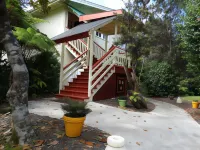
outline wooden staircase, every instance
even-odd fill
[[[89,70],[89,67],[85,64],[89,64],[87,63],[88,55],[87,57],[88,51],[88,49],[85,43],[80,40],[75,40],[77,41],[72,41],[67,44],[66,47],[69,51],[71,50],[74,54],[78,55],[79,54],[74,60],[63,68],[63,72],[61,74],[61,80],[60,93],[55,96],[58,98],[62,98],[67,97],[76,100],[84,101],[91,100],[92,98],[105,83],[112,75],[115,71],[115,66],[123,66],[124,62],[128,62],[130,67],[130,60],[128,60],[125,56],[125,54],[121,54],[121,49],[115,46],[112,46],[110,50],[106,52],[101,48],[96,46],[96,48],[94,45],[93,64],[92,68],[93,69]],[[82,72],[71,80],[68,79],[75,74],[82,69]],[[91,71],[90,75],[89,73]]]
[[[60,94],[57,94],[56,97],[58,98],[62,98],[67,97],[75,100],[79,100],[83,101],[89,99],[88,94],[88,87],[89,73],[89,69],[85,69],[84,72],[81,73],[81,75],[78,75],[77,78],[74,79],[72,83],[71,81],[68,86],[64,86],[64,89],[62,90],[60,90]],[[97,85],[96,87],[95,85],[94,91],[99,86],[101,86],[101,81],[102,82],[107,79],[106,78],[107,77],[106,75],[104,80],[103,78]],[[98,75],[94,81],[93,82],[93,83],[99,78],[101,74],[103,74],[105,72],[106,68],[110,67],[109,66],[107,67],[102,71],[101,71],[100,75]],[[94,72],[96,73],[98,70],[98,69]]]

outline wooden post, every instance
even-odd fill
[[[89,65],[89,59],[90,55],[89,57],[90,51],[89,50],[90,42],[90,38],[88,36],[87,41],[87,47],[88,51],[87,54],[87,58],[86,63],[88,67]]]
[[[108,49],[108,35],[105,35],[105,50],[107,53]]]
[[[64,50],[65,49],[64,44],[62,44],[61,55],[60,69],[60,78],[59,89],[62,90],[63,88],[63,72],[64,58],[64,53],[65,55]],[[60,92],[60,91],[59,90],[59,92]]]
[[[92,82],[92,73],[93,59],[93,48],[94,36],[94,32],[92,29],[90,32],[90,45],[89,49],[90,53],[89,66],[89,73],[88,88],[88,96],[90,100],[91,94],[91,92],[92,88],[91,90]]]

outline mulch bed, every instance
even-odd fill
[[[77,138],[68,138],[65,134],[65,132],[63,120],[50,118],[50,117],[39,116],[34,114],[30,114],[30,120],[33,127],[35,134],[35,138],[31,139],[31,143],[27,144],[25,144],[23,148],[27,150],[80,150],[105,150],[107,137],[110,135],[108,134],[95,128],[93,128],[88,126],[84,126],[83,131],[81,136]],[[1,147],[7,145],[4,143],[8,143],[11,133],[12,132],[4,133],[7,131],[11,128],[10,123],[10,115],[8,114],[6,115],[0,115],[0,135],[6,134],[4,135],[6,136],[1,136],[0,141],[0,149],[2,148]]]
[[[143,113],[148,112],[150,112],[155,109],[155,105],[153,103],[149,102],[147,102],[148,109],[138,109],[134,108],[132,104],[128,101],[126,106],[127,107],[123,108],[122,109],[135,112],[145,112]],[[114,107],[120,108],[122,107],[119,107],[119,104],[117,99],[109,99],[107,100],[95,101],[98,103]]]
[[[164,102],[172,104],[179,107],[183,109],[193,117],[197,122],[198,123],[200,124],[200,108],[198,109],[193,109],[192,106],[191,102],[187,101],[182,101],[184,102],[180,104],[176,103],[177,98],[175,98],[172,100],[171,100],[168,98],[153,98],[153,99]]]

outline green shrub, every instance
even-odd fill
[[[142,74],[142,82],[141,91],[145,91],[145,94],[149,96],[164,96],[173,95],[177,95],[178,89],[177,85],[179,80],[177,76],[176,77],[176,73],[174,70],[171,66],[171,65],[166,62],[162,62],[152,61],[150,62],[146,62],[145,66],[144,67],[144,71]]]
[[[37,95],[49,94],[53,94],[58,92],[59,88],[59,81],[60,65],[58,61],[57,55],[56,55],[52,52],[42,52],[42,53],[34,57],[33,57],[27,61],[27,66],[29,70],[30,83],[29,86],[29,95],[35,97],[37,97]]]
[[[57,55],[56,55],[52,52],[42,52],[40,54],[30,58],[29,60],[26,60],[26,64],[29,72],[29,96],[36,98],[38,95],[53,94],[57,93],[59,89],[59,79],[60,65],[58,61]],[[0,103],[6,98],[6,94],[9,88],[9,79],[11,70],[7,60],[0,60]]]
[[[200,76],[195,76],[197,77],[193,77],[187,78],[183,80],[181,80],[178,86],[179,88],[179,95],[182,96],[199,96],[200,94]]]

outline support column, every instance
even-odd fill
[[[90,53],[89,66],[89,73],[88,88],[88,97],[90,98],[91,97],[91,93],[92,79],[92,73],[93,59],[93,48],[94,36],[94,32],[92,29],[90,32],[90,45],[89,49]]]
[[[61,90],[63,89],[63,71],[64,65],[63,67],[64,63],[64,48],[65,50],[64,44],[62,44],[61,49],[61,54],[60,67],[60,77],[59,90]],[[59,92],[60,92],[61,91],[59,91]]]
[[[88,36],[87,41],[87,50],[88,48],[87,56],[86,56],[87,58],[86,63],[88,67],[89,65],[90,51],[89,49],[90,45],[90,38]]]
[[[108,35],[105,35],[105,50],[107,53],[108,49]]]

